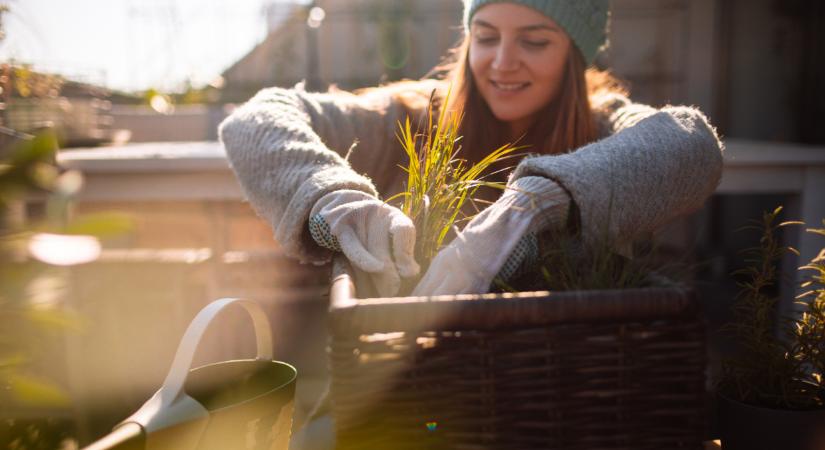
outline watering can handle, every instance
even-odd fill
[[[163,384],[162,390],[166,401],[170,402],[177,398],[180,394],[194,358],[195,352],[209,326],[217,316],[231,305],[239,305],[245,309],[253,321],[257,344],[257,360],[273,361],[272,338],[268,319],[259,305],[249,300],[233,298],[225,298],[214,301],[201,310],[188,327],[179,345],[170,370]]]

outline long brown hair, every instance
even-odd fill
[[[527,146],[526,152],[537,154],[557,154],[569,152],[594,141],[599,138],[590,101],[591,97],[609,92],[627,93],[621,82],[605,71],[586,68],[583,56],[575,46],[571,46],[565,74],[558,98],[548,104],[539,114],[539,118],[517,143]],[[440,73],[451,84],[451,93],[446,107],[450,110],[463,112],[464,118],[461,127],[463,158],[473,161],[477,161],[496,148],[511,141],[507,124],[497,119],[481,96],[475,84],[469,65],[469,54],[470,38],[466,35],[462,42],[452,52],[452,58],[435,69],[432,74]]]

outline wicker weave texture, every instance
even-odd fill
[[[589,449],[654,449],[701,448],[704,409],[705,327],[695,314],[684,314],[657,319],[615,322],[596,321],[515,328],[449,331],[449,320],[436,331],[348,334],[335,326],[330,346],[333,410],[336,421],[339,449]],[[622,295],[608,294],[606,301],[621,301]]]

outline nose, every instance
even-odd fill
[[[518,69],[519,65],[519,61],[515,50],[511,46],[504,42],[502,42],[496,50],[496,54],[492,64],[492,69],[499,71],[510,71]]]

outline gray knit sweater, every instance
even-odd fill
[[[319,198],[335,189],[354,189],[374,194],[391,195],[398,192],[402,171],[396,165],[403,162],[403,152],[395,136],[399,119],[423,113],[428,95],[440,82],[430,80],[406,85],[375,89],[359,96],[345,92],[307,93],[300,88],[290,89],[272,88],[264,90],[234,112],[221,124],[219,133],[232,166],[248,199],[258,213],[273,226],[276,238],[286,253],[304,262],[321,263],[328,261],[330,253],[312,242],[307,229],[308,213]],[[605,240],[618,248],[654,230],[676,217],[698,209],[718,185],[722,168],[722,144],[702,113],[691,107],[666,107],[660,110],[630,102],[626,97],[611,95],[594,101],[593,110],[603,138],[566,155],[526,157],[516,168],[513,177],[544,176],[554,180],[568,191],[580,214],[579,220],[586,241]],[[408,105],[417,98],[419,107],[408,109]]]

